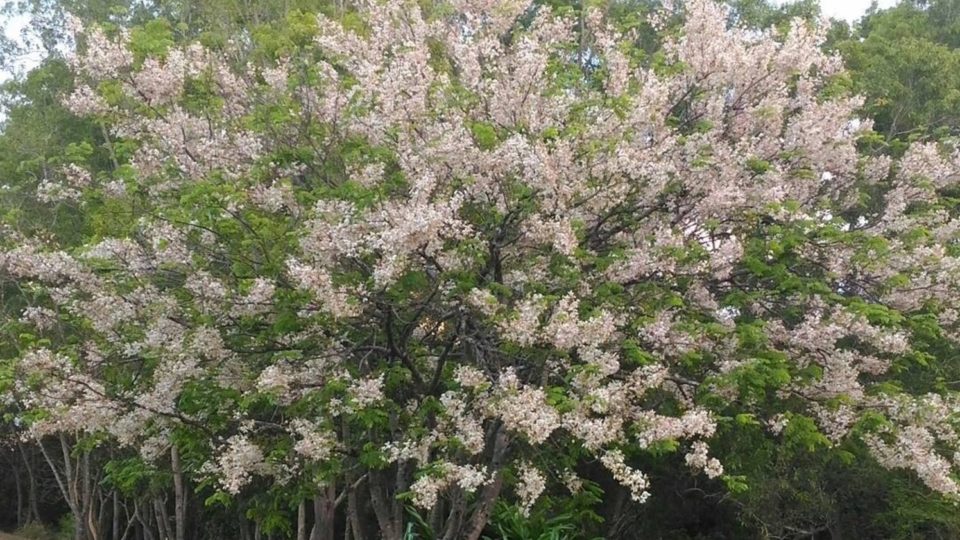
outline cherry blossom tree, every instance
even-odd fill
[[[63,103],[102,128],[113,167],[95,174],[80,159],[40,182],[37,201],[95,212],[104,225],[80,248],[57,245],[46,236],[9,231],[0,254],[0,276],[19,285],[30,302],[15,322],[23,328],[11,397],[22,410],[26,437],[61,441],[64,473],[84,467],[83,456],[98,444],[128,450],[174,476],[174,516],[160,502],[152,510],[170,538],[185,539],[190,484],[225,506],[270,492],[298,510],[297,537],[329,538],[346,528],[352,538],[402,538],[415,523],[444,539],[480,538],[498,500],[512,501],[526,514],[547,491],[577,490],[599,474],[622,487],[635,505],[657,496],[657,485],[638,464],[647,453],[677,452],[691,472],[733,486],[736,476],[710,444],[731,419],[764,425],[770,438],[802,437],[826,446],[854,438],[884,467],[912,470],[933,492],[958,497],[957,395],[946,387],[903,376],[932,369],[931,344],[950,348],[958,335],[957,213],[954,207],[956,153],[932,144],[914,144],[901,159],[858,155],[858,141],[871,135],[871,121],[857,117],[862,100],[848,93],[840,59],[821,50],[825,29],[797,21],[785,34],[730,27],[727,9],[709,0],[694,0],[656,12],[646,23],[660,29],[682,18],[655,56],[635,47],[636,37],[589,8],[580,17],[523,1],[454,0],[434,3],[368,2],[343,17],[298,18],[292,39],[249,56],[243,37],[220,49],[137,39],[123,31],[76,27],[78,51],[71,60],[78,84]],[[97,501],[64,477],[63,491],[84,533],[95,538]],[[251,505],[247,515],[259,519],[264,506]]]

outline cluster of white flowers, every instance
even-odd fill
[[[384,380],[384,374],[377,377],[358,379],[351,385],[348,391],[357,409],[361,409],[369,407],[378,403],[385,399],[383,390]]]
[[[428,462],[431,448],[437,437],[429,436],[421,440],[405,440],[400,442],[392,441],[385,444],[381,447],[381,451],[385,454],[387,463],[393,463],[407,461],[414,461],[422,464]]]
[[[475,491],[482,486],[489,482],[490,478],[486,468],[482,466],[464,465],[457,465],[446,462],[442,462],[434,466],[432,471],[416,480],[410,487],[412,494],[412,501],[415,506],[425,509],[432,509],[436,504],[441,493],[450,487],[456,485],[465,492],[470,493]]]
[[[315,461],[325,461],[330,457],[335,449],[336,443],[335,434],[322,429],[315,423],[305,419],[298,418],[291,422],[291,428],[300,438],[294,446],[295,451],[306,458]]]
[[[867,436],[866,441],[874,457],[884,466],[890,468],[911,468],[930,489],[943,494],[955,496],[960,495],[960,486],[952,473],[954,464],[939,454],[936,449],[936,439],[928,430],[914,426],[909,426],[892,436],[894,442],[887,442],[884,437],[876,435]]]
[[[89,116],[107,113],[110,108],[106,101],[96,92],[86,84],[80,84],[75,89],[65,100],[64,105],[71,112],[80,116]]]
[[[643,503],[649,498],[650,494],[647,490],[649,483],[646,475],[640,471],[633,469],[626,464],[624,456],[622,452],[618,450],[609,450],[601,456],[600,461],[619,483],[630,490],[632,499],[638,502]]]
[[[491,402],[493,413],[501,419],[507,427],[523,434],[532,444],[542,444],[560,426],[561,418],[558,412],[546,402],[546,393],[540,388],[528,386],[519,386],[517,380],[515,372],[511,370],[503,373],[498,382],[498,390],[499,396]]]
[[[641,447],[646,447],[657,441],[665,440],[697,437],[708,438],[714,435],[717,425],[707,410],[697,408],[686,412],[681,417],[665,416],[648,411],[644,411],[638,415],[638,423],[642,428],[637,436],[637,440]]]
[[[258,276],[254,281],[246,295],[239,301],[234,304],[232,312],[236,315],[250,316],[269,312],[272,307],[273,297],[276,290],[276,285],[272,280]]]
[[[257,379],[256,384],[257,389],[262,392],[271,392],[280,395],[285,395],[290,389],[294,380],[293,374],[289,370],[287,366],[278,363],[267,366],[260,374]]]
[[[297,205],[293,190],[287,182],[275,182],[269,186],[255,186],[249,193],[251,201],[257,206],[269,212],[279,212],[285,209],[290,210],[296,209]]]
[[[473,390],[481,389],[485,385],[491,384],[489,378],[481,371],[471,366],[461,365],[456,368],[454,375],[454,379],[462,388]]]
[[[466,303],[479,311],[489,317],[494,315],[500,307],[497,298],[490,292],[484,289],[474,288],[469,293],[466,298]]]
[[[701,470],[706,474],[708,478],[714,478],[723,474],[723,468],[720,462],[715,458],[708,457],[708,447],[706,443],[702,441],[695,441],[692,445],[692,451],[686,454],[685,459],[687,465],[696,470]]]
[[[260,447],[250,440],[246,435],[238,434],[229,438],[221,449],[216,461],[221,485],[228,493],[236,494],[252,480],[253,476],[266,473],[270,470],[269,464],[265,462],[264,456]]]
[[[526,462],[522,462],[519,467],[519,481],[516,490],[520,500],[521,512],[523,516],[529,516],[531,509],[536,501],[546,488],[546,478],[537,468]]]
[[[467,402],[461,394],[454,392],[445,392],[439,400],[444,407],[444,420],[450,423],[450,430],[464,446],[467,452],[472,455],[480,454],[484,450],[486,441],[483,426],[483,419],[472,410],[468,408]]]
[[[37,197],[39,201],[46,203],[54,203],[68,201],[79,201],[82,195],[81,190],[57,181],[48,179],[44,179],[37,187]]]
[[[23,309],[21,317],[21,321],[25,323],[31,324],[41,330],[46,330],[51,328],[58,322],[58,314],[51,309],[40,306],[29,306]]]
[[[359,311],[358,306],[351,301],[348,292],[339,288],[334,285],[329,272],[321,268],[303,263],[292,258],[288,263],[289,274],[302,289],[312,292],[319,301],[323,310],[336,317],[348,317],[356,315]]]

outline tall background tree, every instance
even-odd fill
[[[876,121],[876,130],[885,143],[893,144],[895,151],[903,152],[905,142],[913,140],[937,140],[956,136],[960,119],[958,115],[960,95],[960,49],[960,4],[951,0],[936,0],[927,2],[904,2],[891,9],[870,11],[846,36],[839,35],[835,45],[843,54],[856,90],[869,98],[864,109]]]

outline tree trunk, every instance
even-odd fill
[[[65,435],[61,434],[59,440],[63,462],[62,470],[57,464],[44,445],[42,440],[38,440],[38,445],[70,510],[74,521],[74,540],[87,540],[84,511],[79,505],[69,448]]]
[[[170,527],[170,520],[164,502],[158,496],[153,502],[155,511],[155,515],[161,540],[172,540],[173,536],[173,532]]]
[[[24,517],[24,502],[23,491],[19,472],[15,466],[11,471],[14,481],[17,501],[16,504],[16,524],[18,529],[25,524]]]
[[[297,540],[307,540],[306,523],[306,500],[301,500],[298,507],[297,520]]]
[[[117,491],[113,491],[112,496],[112,540],[121,540],[120,523],[120,509],[118,493]]]
[[[154,540],[154,535],[152,531],[152,523],[150,505],[145,503],[139,510],[141,516],[140,520],[142,525],[141,530],[144,540]],[[149,501],[143,501],[146,503]]]
[[[103,539],[112,538],[112,525],[111,521],[113,512],[112,504],[112,498],[111,494],[104,494],[97,483],[96,491],[97,493],[97,503],[99,507],[97,521],[98,529]]]
[[[466,512],[466,500],[465,495],[460,489],[456,489],[451,498],[450,511],[446,521],[446,527],[443,534],[443,540],[455,540],[461,532]]]
[[[438,498],[435,505],[430,510],[427,516],[428,523],[432,531],[437,532],[441,530],[444,526],[444,516],[446,515],[445,502],[442,498]]]
[[[366,538],[361,522],[360,515],[360,506],[358,500],[357,486],[353,485],[348,486],[347,505],[347,512],[351,531],[355,540],[365,540]]]
[[[87,540],[86,522],[84,509],[80,505],[80,501],[77,478],[79,471],[79,463],[76,472],[74,471],[69,448],[65,435],[61,434],[59,438],[62,456],[64,463],[64,476],[66,487],[66,493],[69,498],[68,502],[74,515],[74,536],[75,540]]]
[[[39,521],[40,517],[37,491],[37,484],[33,469],[32,456],[28,456],[23,444],[18,443],[17,445],[24,464],[24,468],[27,474],[28,484],[27,489],[28,511],[26,521],[29,522]]]
[[[242,512],[239,512],[239,528],[241,540],[250,540],[250,533],[247,521],[244,517]]]
[[[466,540],[478,540],[482,534],[485,527],[488,521],[496,500],[502,488],[503,482],[502,471],[498,471],[495,475],[494,480],[485,487],[482,493],[481,500],[474,513],[473,518],[470,522],[470,526],[463,538]]]
[[[466,540],[478,540],[482,534],[502,488],[503,482],[502,468],[509,448],[509,442],[506,429],[500,424],[496,429],[494,437],[494,442],[491,461],[491,469],[495,475],[493,480],[483,488],[479,501],[463,537]]]
[[[78,459],[78,470],[79,472],[77,480],[79,486],[80,500],[80,505],[83,510],[85,521],[85,527],[90,540],[101,540],[99,516],[97,510],[97,489],[94,484],[91,470],[90,461],[91,453],[88,451],[83,453],[82,457]]]
[[[399,522],[394,519],[394,513],[390,503],[390,492],[383,479],[384,474],[377,471],[370,471],[368,474],[368,483],[372,506],[381,532],[381,537],[385,540],[399,540],[402,536],[402,522]]]
[[[176,445],[171,445],[171,465],[173,474],[175,505],[175,540],[185,540],[186,522],[186,496],[182,468],[179,451]]]
[[[313,501],[314,517],[314,523],[309,540],[333,540],[335,533],[336,497],[337,494],[335,484],[331,483],[324,487],[322,492],[314,497]]]

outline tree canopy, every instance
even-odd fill
[[[960,533],[958,408],[960,264],[954,69],[954,3],[909,4],[871,13],[853,28],[822,21],[814,1],[777,8],[751,1],[569,3],[498,0],[232,3],[28,3],[51,57],[6,90],[7,116],[0,139],[0,292],[4,304],[0,364],[5,455],[16,484],[7,489],[18,525],[65,513],[72,538],[445,538],[951,537]]]

